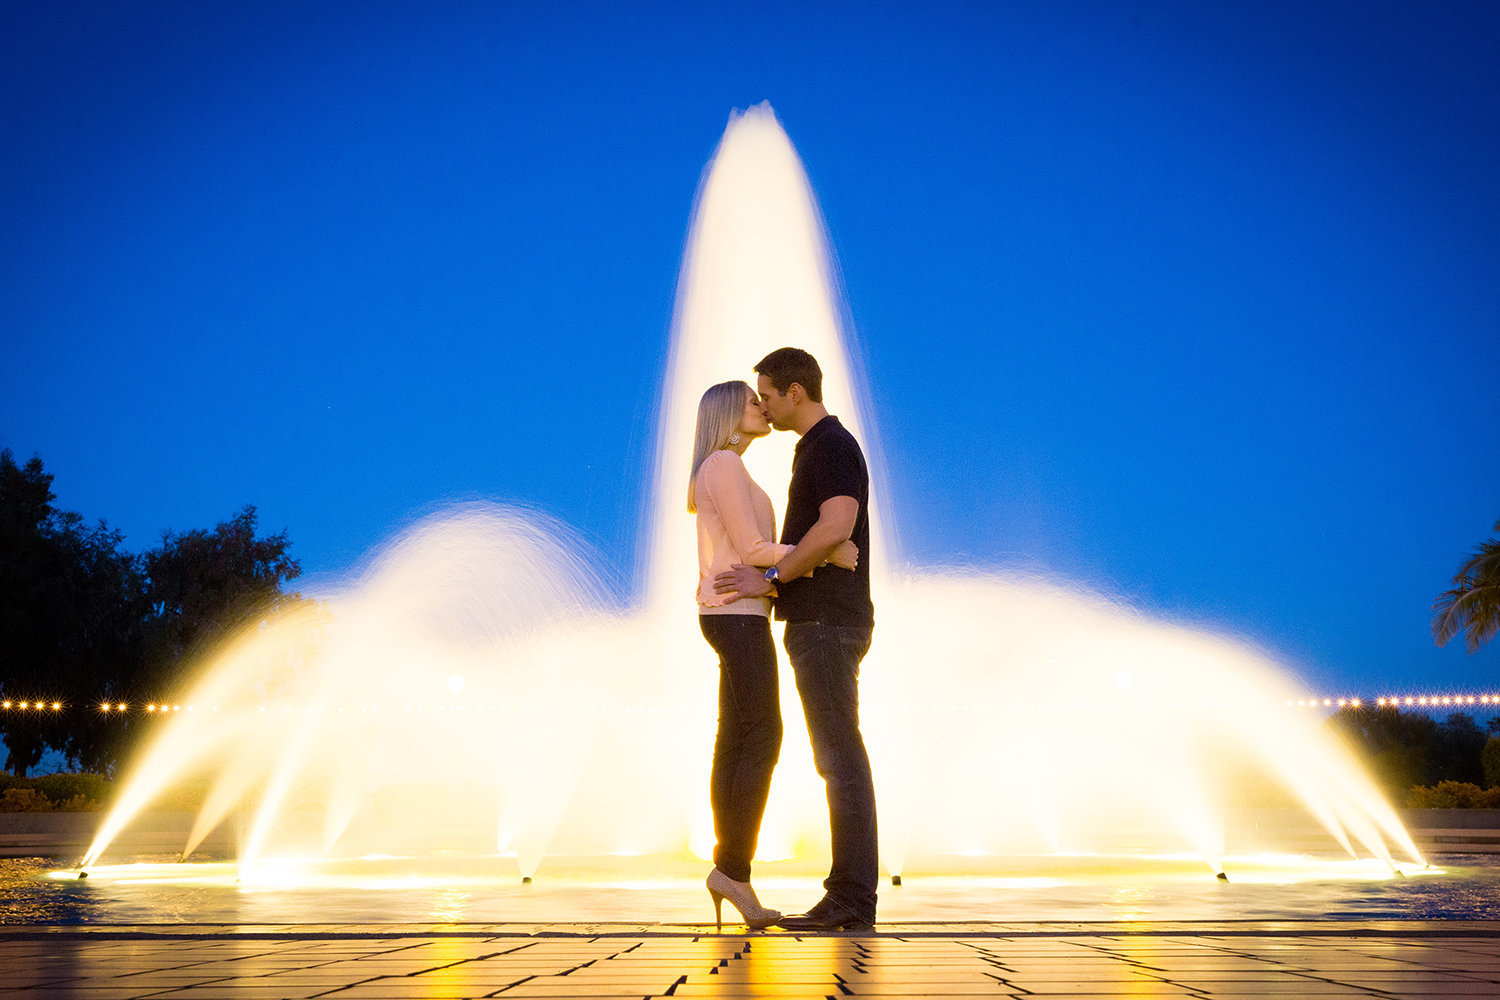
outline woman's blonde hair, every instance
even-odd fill
[[[701,397],[697,414],[693,456],[687,491],[687,511],[695,514],[697,508],[695,495],[696,477],[702,464],[711,453],[729,447],[731,435],[736,432],[752,390],[746,382],[735,380],[712,385]]]

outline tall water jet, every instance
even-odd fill
[[[698,398],[710,384],[736,378],[754,382],[751,366],[776,347],[796,345],[812,352],[824,370],[825,403],[864,444],[875,477],[884,468],[843,302],[842,285],[805,169],[767,102],[734,115],[701,181],[679,278],[658,437],[650,553],[659,570],[651,581],[646,610],[653,615],[691,616],[697,612],[691,600],[684,602],[684,569],[696,566],[695,530],[677,498],[685,491]],[[745,452],[745,465],[775,500],[785,495],[796,436],[776,433]],[[890,560],[885,489],[872,502],[872,534],[880,540],[879,560]]]
[[[1343,847],[1354,827],[1364,848],[1386,858],[1385,837],[1416,853],[1388,805],[1333,739],[1285,718],[1294,683],[1273,664],[1241,644],[1144,619],[1104,600],[1042,581],[1016,580],[994,573],[923,571],[898,566],[882,452],[857,364],[858,352],[841,297],[842,286],[817,205],[795,150],[767,104],[733,117],[701,183],[680,277],[660,429],[650,564],[658,568],[646,610],[669,634],[693,635],[694,533],[680,506],[698,396],[713,382],[751,376],[752,363],[780,345],[810,349],[825,369],[825,400],[864,443],[873,476],[871,568],[878,627],[861,676],[862,713],[880,795],[883,860],[899,872],[907,852],[1006,851],[1084,845],[1129,819],[1151,843],[1182,845],[1213,859],[1227,850],[1220,817],[1235,799],[1224,775],[1249,769],[1290,787]],[[783,715],[789,724],[766,825],[771,843],[817,844],[822,793],[812,773],[800,708],[789,685],[783,685]],[[746,452],[746,465],[779,505],[784,502],[795,435],[775,433]],[[1122,704],[1134,732],[1084,706]],[[697,845],[708,848],[707,813],[699,811]],[[1127,671],[1135,678],[1131,691],[1114,689],[1113,679]],[[1328,803],[1351,795],[1358,804],[1332,810]],[[1025,705],[1054,705],[1044,720]],[[1309,755],[1305,761],[1285,753],[1290,744]],[[1108,811],[1083,806],[1110,801]]]
[[[680,278],[661,410],[645,563],[653,569],[635,608],[623,609],[595,587],[591,560],[565,527],[530,512],[481,504],[450,508],[404,533],[320,607],[264,623],[209,661],[184,701],[196,709],[170,720],[144,753],[85,861],[93,863],[130,819],[173,783],[206,774],[210,785],[184,854],[225,817],[239,817],[241,867],[249,878],[263,858],[289,853],[327,857],[454,851],[510,857],[523,876],[549,858],[642,854],[707,857],[713,841],[706,788],[714,725],[715,659],[696,630],[694,526],[682,507],[695,407],[708,384],[751,376],[751,366],[771,349],[792,344],[813,351],[825,370],[827,403],[864,443],[874,475],[872,577],[878,626],[861,681],[864,725],[876,776],[885,867],[985,871],[1008,865],[999,855],[1102,850],[1193,853],[1218,873],[1228,852],[1275,845],[1264,829],[1244,823],[1246,787],[1268,785],[1326,830],[1326,845],[1386,860],[1419,855],[1393,812],[1351,754],[1315,720],[1287,709],[1297,685],[1277,664],[1245,642],[1152,619],[1107,598],[1053,582],[988,571],[898,569],[881,452],[828,241],[802,165],[769,106],[733,116],[701,184]],[[826,811],[788,671],[782,671],[786,738],[761,839],[762,859],[791,859],[813,871],[827,862]],[[795,435],[776,433],[746,453],[751,472],[783,508]],[[975,516],[969,509],[924,516]]]
[[[682,506],[698,399],[709,385],[731,379],[756,380],[751,367],[774,348],[797,345],[817,357],[824,372],[824,401],[864,445],[872,475],[871,530],[875,551],[861,555],[872,568],[872,592],[878,608],[882,604],[894,547],[879,443],[842,294],[842,283],[811,186],[799,157],[767,102],[733,115],[700,183],[679,277],[659,424],[648,560],[655,570],[646,595],[645,612],[665,634],[687,639],[674,651],[680,690],[697,692],[694,704],[713,705],[714,658],[698,635],[694,594],[697,562],[695,525]],[[824,795],[814,773],[796,692],[783,684],[783,714],[787,727],[780,772],[773,790],[761,850],[764,857],[783,857],[826,839],[817,823]],[[782,510],[797,436],[778,432],[758,442],[743,455],[746,466]],[[707,856],[712,846],[711,816],[704,801],[691,811],[693,850]],[[700,752],[696,786],[707,787],[709,756]],[[712,718],[701,712],[701,739],[712,739]],[[893,676],[877,669],[870,672],[877,688]]]

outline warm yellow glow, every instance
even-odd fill
[[[250,885],[307,884],[323,876],[301,858],[360,856],[407,843],[513,853],[518,872],[531,875],[547,856],[601,856],[623,844],[664,857],[713,850],[708,788],[717,706],[715,658],[702,639],[691,594],[696,565],[694,521],[681,510],[694,410],[705,386],[750,371],[765,352],[791,342],[810,349],[824,367],[826,404],[861,441],[876,473],[887,467],[848,350],[836,272],[801,163],[768,109],[743,115],[726,134],[696,209],[679,289],[663,407],[647,588],[641,607],[621,608],[599,589],[599,558],[573,541],[569,529],[533,512],[484,504],[456,505],[408,528],[338,590],[247,631],[201,667],[188,701],[223,707],[215,715],[178,714],[155,729],[88,853],[90,865],[126,824],[167,789],[207,768],[213,780],[184,851],[229,817],[243,814],[240,876]],[[1154,620],[1116,602],[1044,579],[971,571],[907,570],[899,577],[884,485],[873,483],[874,594],[881,624],[860,676],[861,718],[875,773],[885,869],[902,872],[908,856],[949,856],[966,849],[998,869],[1007,853],[1096,846],[1120,835],[1218,864],[1232,845],[1226,822],[1237,793],[1223,775],[1254,772],[1303,805],[1334,846],[1383,858],[1417,852],[1374,783],[1314,713],[1284,711],[1298,687],[1265,654],[1232,640]],[[762,852],[816,862],[828,853],[826,793],[814,769],[791,670],[781,658],[783,745],[760,842]],[[781,432],[754,444],[745,463],[772,498],[784,498],[796,435]],[[469,703],[507,705],[502,718],[422,706],[456,676]],[[1088,726],[1059,725],[1062,712],[1099,702],[1113,681],[1122,710],[1091,713]],[[357,691],[370,713],[324,713]]]

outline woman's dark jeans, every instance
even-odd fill
[[[699,615],[701,631],[720,659],[719,714],[711,777],[711,801],[717,842],[714,853],[715,866],[734,881],[749,881],[760,827],[782,741],[782,724],[775,648],[768,618],[753,614]]]

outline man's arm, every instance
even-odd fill
[[[819,508],[819,518],[790,552],[776,563],[778,575],[783,580],[794,579],[808,574],[825,563],[836,548],[851,537],[859,513],[859,502],[852,496],[834,496],[823,502]],[[733,594],[736,598],[764,596],[774,589],[765,579],[761,570],[751,566],[737,565],[734,569],[718,574],[715,579],[715,592],[721,594]]]

